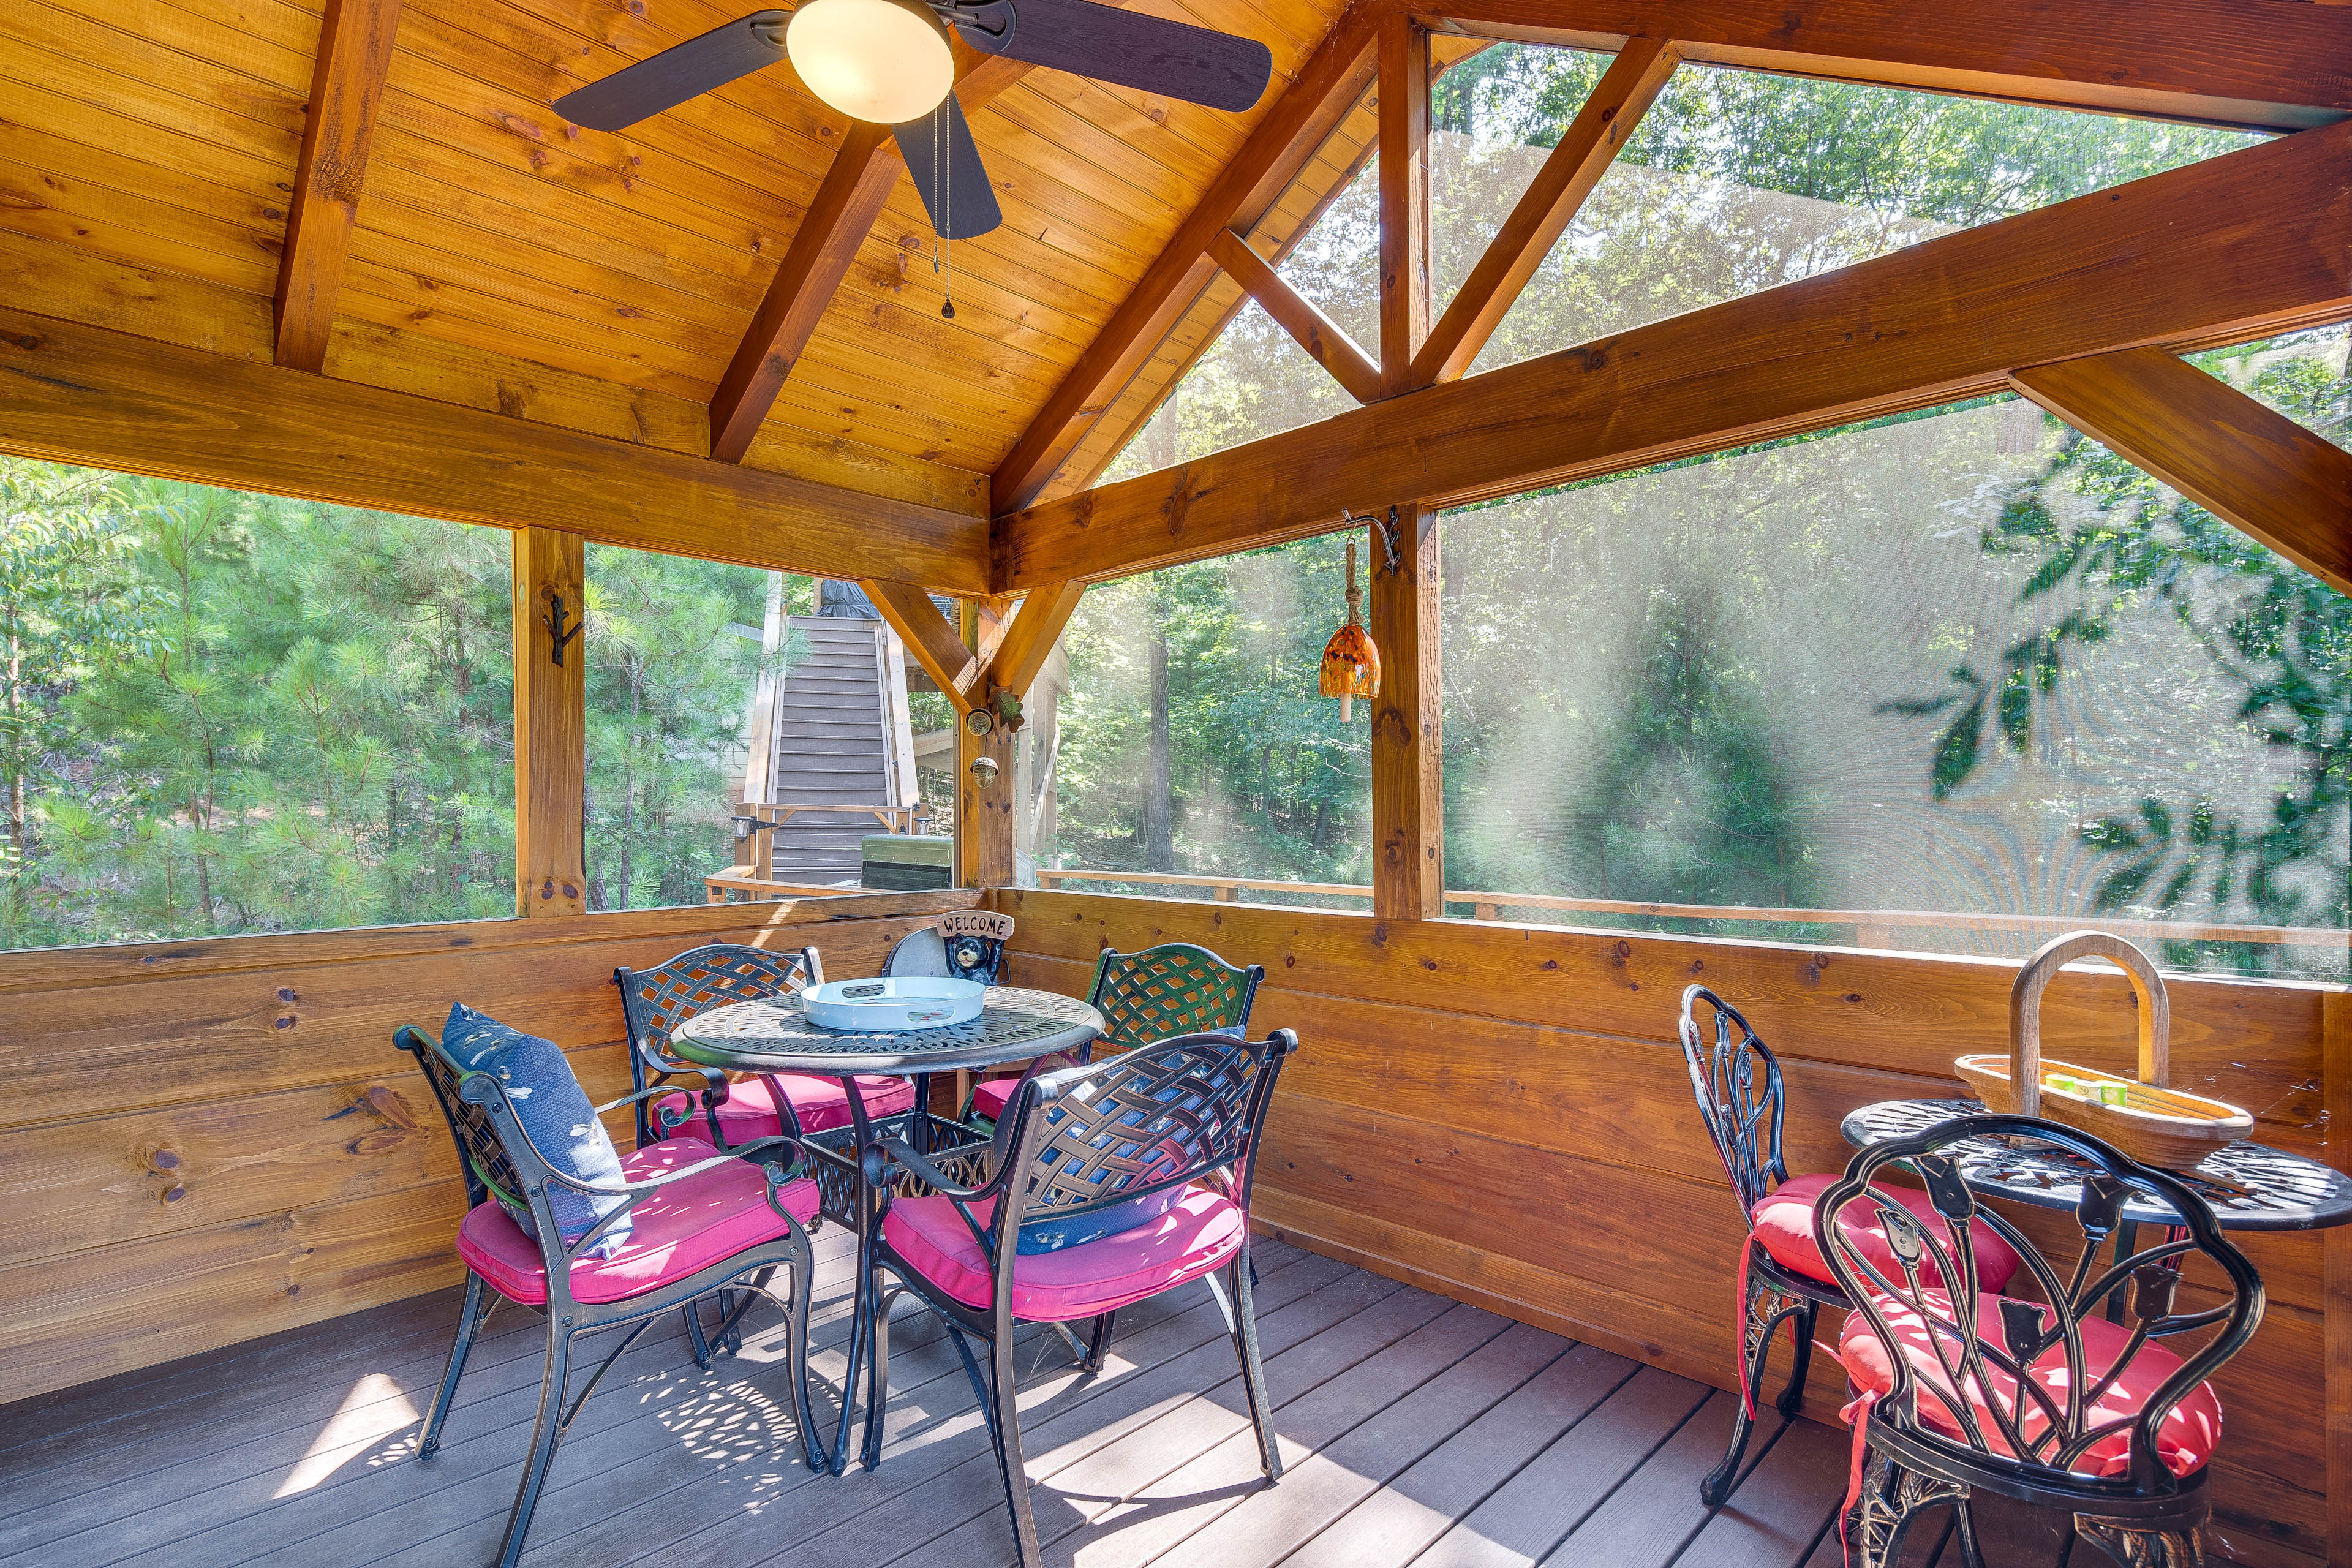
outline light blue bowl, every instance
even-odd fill
[[[854,1033],[887,1033],[944,1027],[970,1021],[982,1011],[985,986],[975,981],[940,977],[893,977],[829,982],[805,990],[800,994],[805,1017],[819,1027]]]

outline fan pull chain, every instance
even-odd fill
[[[941,312],[943,319],[954,320],[952,296],[951,241],[947,231],[952,228],[952,180],[953,158],[948,148],[949,128],[948,114],[952,94],[934,110],[937,119],[934,139],[934,187],[941,193],[941,226],[935,233],[934,271],[942,277],[944,295]]]

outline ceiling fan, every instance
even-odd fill
[[[1231,111],[1253,107],[1271,79],[1271,51],[1257,41],[1085,0],[809,0],[796,9],[760,11],[671,47],[557,100],[552,107],[577,125],[616,132],[788,57],[809,89],[841,113],[890,126],[937,233],[950,241],[984,234],[1003,222],[994,194],[952,88],[955,74],[950,28],[978,50]]]

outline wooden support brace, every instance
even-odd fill
[[[1214,235],[1232,224],[1248,229],[1296,176],[1362,92],[1374,72],[1372,13],[1360,5],[1344,14],[1146,272],[1054,392],[996,470],[992,482],[992,510],[1000,515],[1028,505],[1046,485],[1092,425],[1213,277],[1216,265],[1206,253]]]
[[[1675,46],[1664,39],[1631,38],[1625,45],[1513,209],[1415,355],[1406,378],[1406,390],[1457,379],[1465,373],[1639,123],[1678,63]]]
[[[1004,689],[1024,699],[1051,656],[1053,648],[1081,600],[1086,584],[1073,582],[1043,586],[1028,593],[989,666],[987,677],[989,686]]]
[[[326,357],[341,278],[363,184],[377,110],[389,68],[401,6],[400,0],[327,0],[276,288],[274,360],[280,366],[319,373]]]
[[[1441,668],[1437,512],[1408,503],[1396,510],[1393,569],[1382,564],[1388,558],[1381,536],[1388,525],[1384,518],[1373,522],[1370,632],[1381,661],[1381,686],[1371,716],[1373,913],[1383,920],[1440,919],[1444,911],[1443,794],[1441,766]]]
[[[1270,264],[1231,229],[1220,228],[1210,241],[1209,257],[1245,289],[1283,329],[1359,403],[1371,402],[1382,395],[1384,384],[1380,370],[1346,332],[1282,279]]]
[[[978,658],[931,601],[929,592],[916,584],[870,578],[859,584],[877,610],[961,715],[977,706],[971,693],[973,678],[981,668]]]
[[[2158,348],[2139,348],[2020,370],[2010,378],[2018,391],[2347,595],[2352,595],[2352,455],[2195,366]]]
[[[560,646],[555,626],[575,637],[584,596],[584,542],[580,535],[526,526],[513,532],[512,574],[516,798],[517,912],[521,916],[575,915],[587,913],[583,834],[585,762],[585,647],[576,640]]]
[[[1430,226],[1428,151],[1429,109],[1429,35],[1401,7],[1381,17],[1378,39],[1378,172],[1381,260],[1380,305],[1381,377],[1387,392],[1406,391],[1412,364],[1428,333],[1430,300]]]

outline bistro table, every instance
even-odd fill
[[[973,1156],[986,1145],[970,1127],[929,1111],[929,1079],[935,1073],[975,1070],[1084,1047],[1105,1032],[1105,1020],[1092,1005],[1050,992],[994,985],[984,992],[982,1014],[968,1022],[927,1029],[858,1034],[820,1027],[807,1020],[797,995],[734,1004],[711,1009],[676,1026],[670,1049],[685,1061],[768,1079],[775,1105],[787,1103],[774,1075],[790,1073],[838,1077],[845,1090],[851,1124],[805,1137],[826,1215],[857,1232],[859,1262],[847,1370],[831,1469],[842,1473],[860,1373],[873,1355],[875,1303],[870,1289],[875,1197],[866,1185],[861,1154],[877,1133],[904,1137],[919,1152],[966,1150]],[[874,1075],[910,1077],[916,1091],[913,1110],[877,1121],[868,1117],[856,1079]],[[870,1470],[877,1460],[870,1452],[864,1462]]]
[[[2173,1172],[2205,1199],[2222,1230],[2287,1231],[2326,1229],[2352,1222],[2352,1179],[2318,1162],[2252,1142],[2243,1141],[2221,1147],[2189,1172]],[[1948,1146],[1965,1184],[1979,1196],[2001,1198],[2041,1208],[2073,1209],[2080,1203],[2085,1163],[2063,1147],[2001,1136],[1967,1140]],[[1887,1100],[1860,1107],[1843,1118],[1841,1131],[1849,1143],[1859,1149],[1921,1131],[1955,1117],[1988,1114],[1988,1107],[1969,1100]],[[2178,1234],[2179,1217],[2169,1205],[2137,1193],[2125,1202],[2115,1233],[2113,1258],[2118,1263],[2135,1255],[2138,1226],[2158,1225]],[[2121,1319],[2122,1287],[2108,1297],[2107,1316]]]

